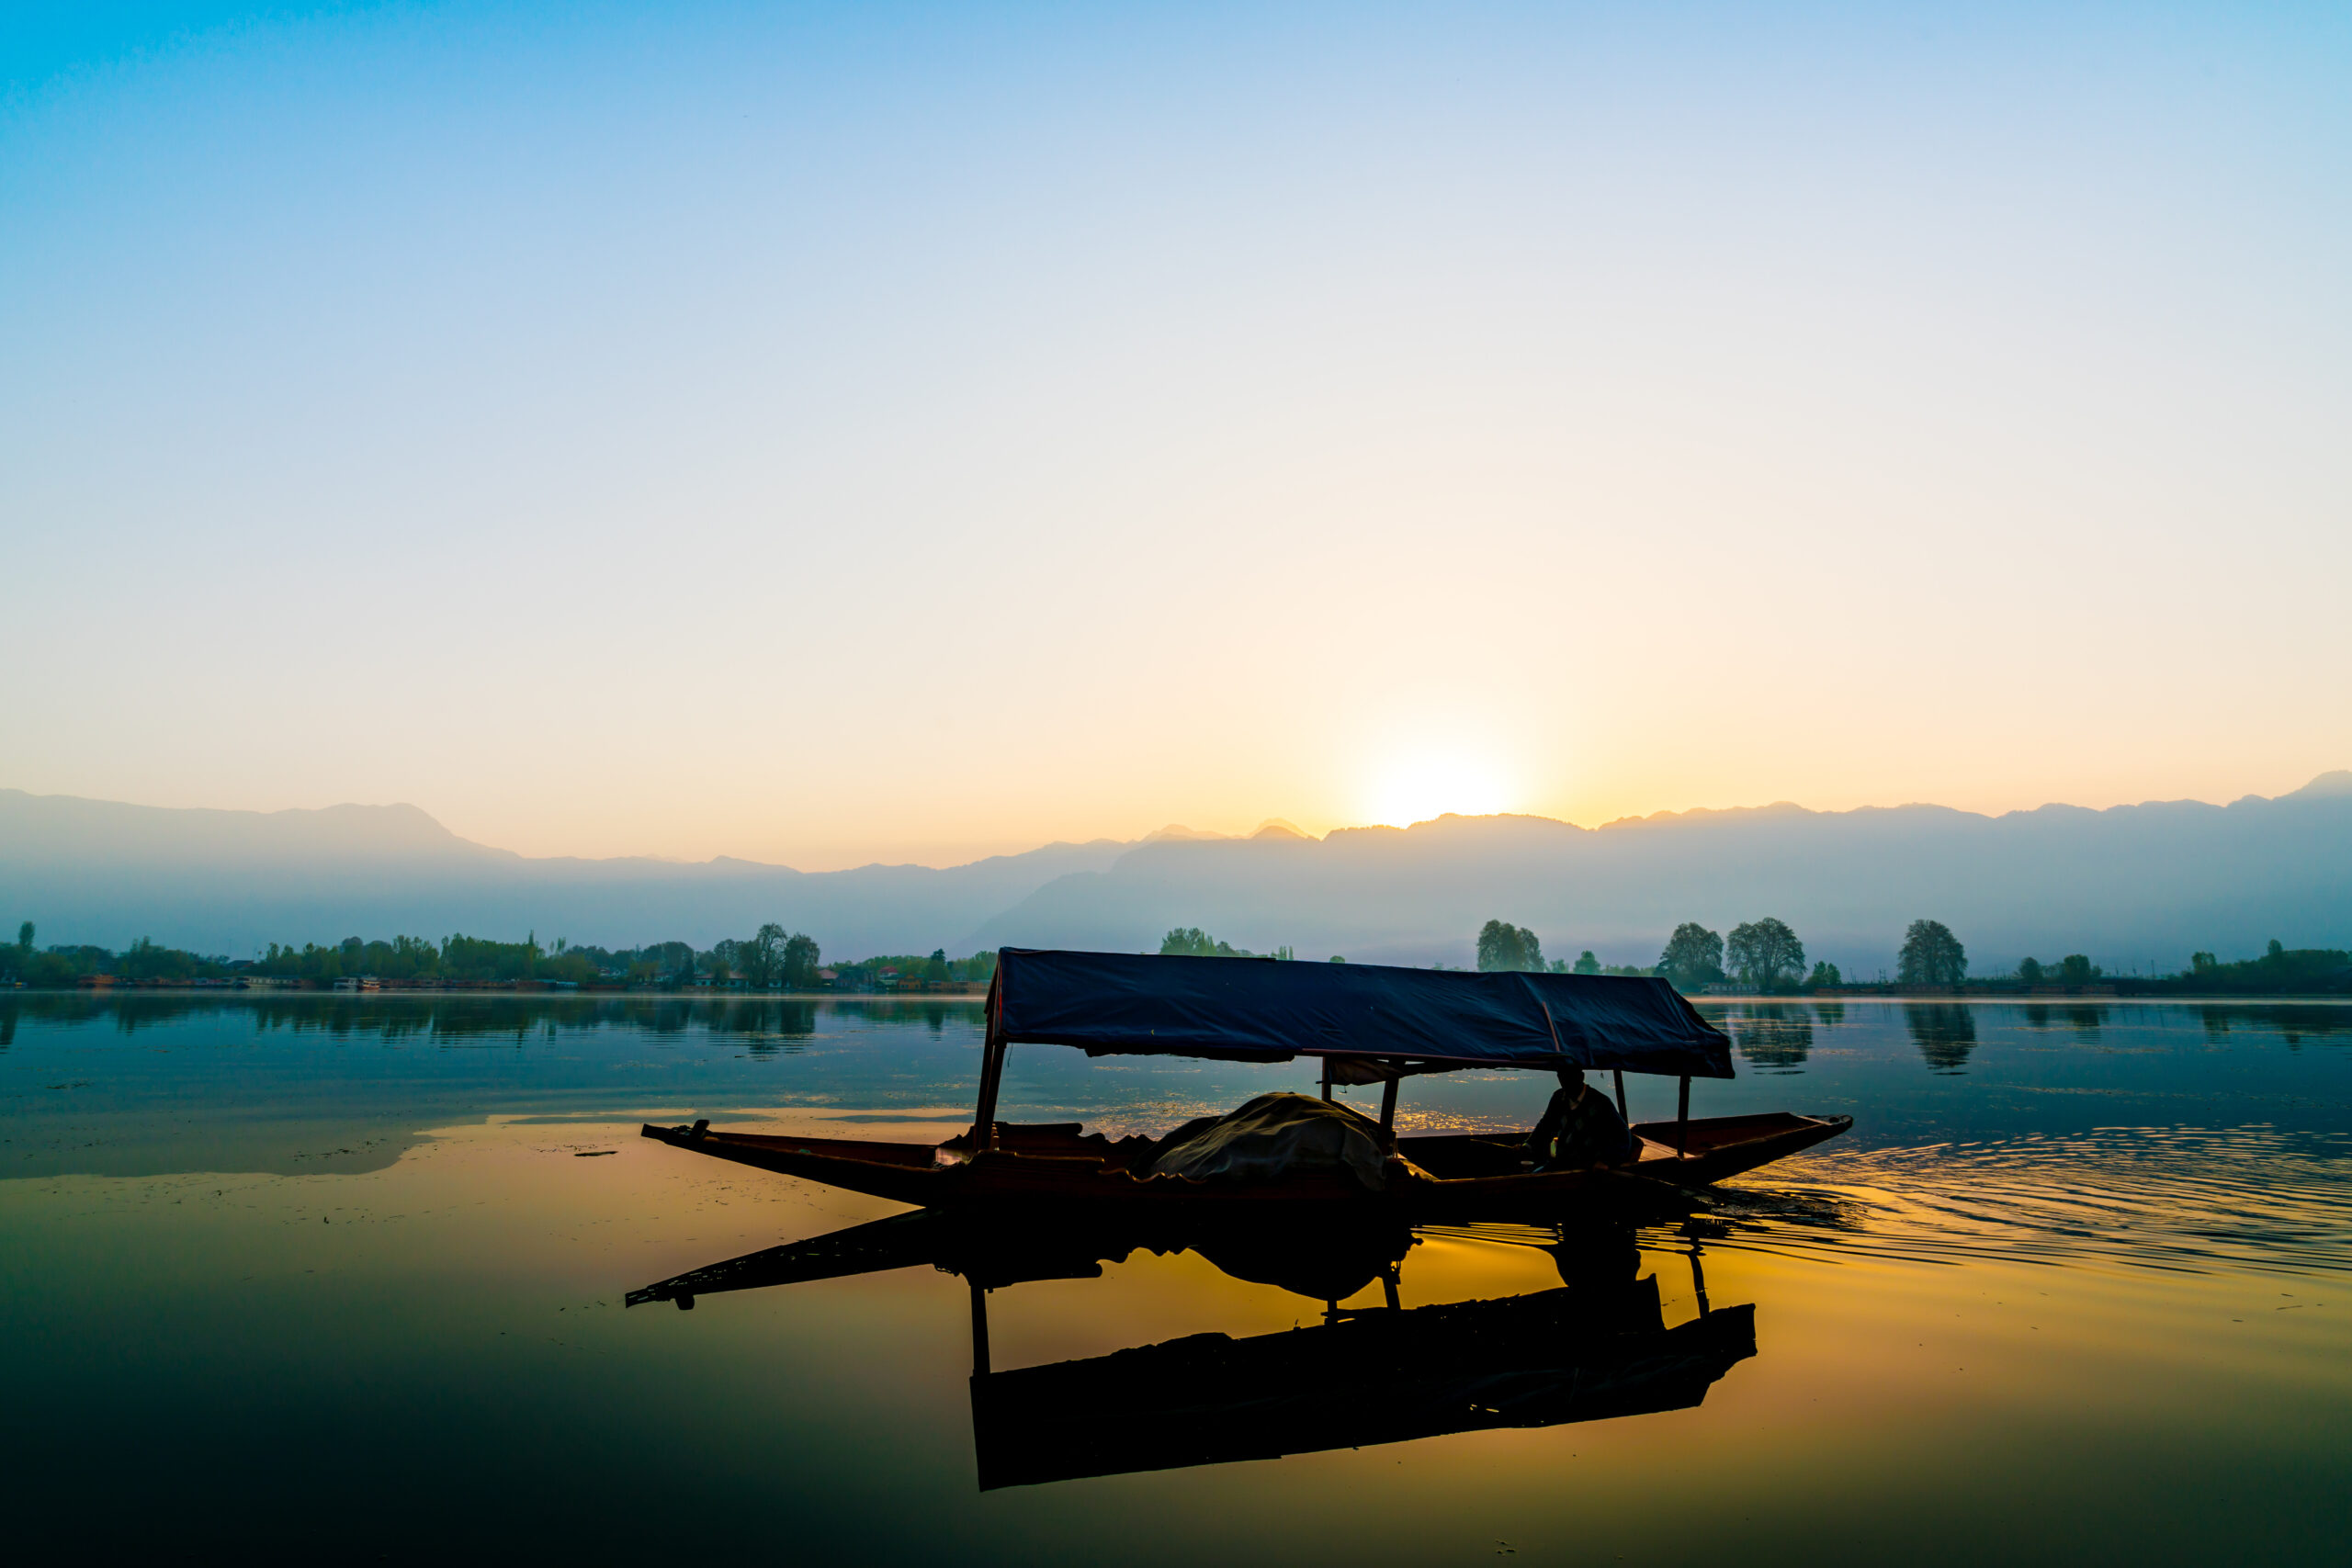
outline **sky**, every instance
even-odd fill
[[[1587,822],[1692,807],[1940,803],[1975,810],[2281,793],[2352,760],[2352,13],[2323,6],[46,5],[0,14],[0,786],[166,805],[259,808],[411,801],[469,838],[535,854],[737,855],[817,869],[1288,818],[1306,829],[1507,809]]]

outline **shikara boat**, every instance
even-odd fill
[[[1272,1216],[1215,1215],[1205,1224],[1158,1219],[1090,1226],[1030,1226],[998,1210],[925,1210],[730,1259],[628,1293],[629,1306],[666,1301],[690,1308],[697,1296],[927,1266],[965,1278],[970,1292],[973,1369],[969,1391],[981,1490],[1380,1444],[1494,1427],[1535,1427],[1697,1406],[1734,1364],[1757,1353],[1753,1306],[1710,1307],[1695,1241],[1689,1254],[1699,1315],[1668,1327],[1656,1277],[1641,1277],[1633,1231],[1607,1225],[1555,1228],[1544,1247],[1557,1262],[1564,1287],[1510,1297],[1402,1308],[1400,1268],[1415,1239],[1409,1231],[1367,1216],[1327,1229],[1268,1223]],[[1326,1303],[1320,1325],[1248,1337],[1207,1332],[1084,1359],[1001,1371],[990,1366],[988,1292],[1031,1280],[1092,1278],[1137,1249],[1197,1252],[1228,1274]],[[1386,1306],[1344,1310],[1339,1303],[1378,1281]]]
[[[1706,1187],[1843,1133],[1851,1118],[1786,1113],[1694,1119],[1688,1114],[1691,1079],[1734,1077],[1729,1042],[1663,979],[1526,973],[1479,974],[1365,965],[1003,949],[989,995],[978,1104],[971,1130],[935,1145],[729,1133],[698,1121],[688,1126],[644,1126],[642,1135],[697,1153],[930,1209],[977,1206],[1126,1213],[1374,1208],[1405,1224],[1540,1218],[1574,1208],[1653,1208],[1666,1192]],[[1205,1180],[1152,1170],[1178,1137],[1107,1139],[1075,1123],[1009,1124],[994,1117],[1007,1050],[1014,1043],[1050,1043],[1105,1055],[1162,1055],[1272,1063],[1320,1058],[1324,1100],[1335,1083],[1385,1084],[1380,1118],[1356,1117],[1382,1152],[1376,1180],[1347,1168],[1300,1169],[1266,1180]],[[1399,1084],[1409,1076],[1460,1070],[1555,1070],[1565,1066],[1612,1073],[1622,1111],[1625,1072],[1676,1077],[1680,1086],[1676,1120],[1635,1124],[1636,1157],[1611,1168],[1537,1171],[1529,1164],[1522,1134],[1394,1135]]]

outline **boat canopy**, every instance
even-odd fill
[[[1007,949],[1001,949],[988,1007],[992,1046],[1031,1042],[1081,1047],[1091,1055],[1140,1054],[1276,1062],[1306,1056],[1376,1059],[1407,1065],[1408,1071],[1476,1067],[1555,1068],[1571,1066],[1716,1078],[1733,1077],[1728,1041],[1662,978],[1532,973],[1467,973],[1347,964]]]

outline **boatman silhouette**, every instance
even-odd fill
[[[1607,1097],[1589,1089],[1579,1067],[1563,1067],[1556,1072],[1560,1086],[1528,1137],[1526,1146],[1536,1171],[1572,1170],[1629,1162],[1634,1144],[1625,1122]]]

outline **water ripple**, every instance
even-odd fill
[[[1816,1154],[1717,1190],[1705,1215],[1686,1229],[1714,1245],[1824,1258],[1862,1256],[1951,1262],[1993,1258],[2052,1265],[2093,1264],[2198,1273],[2235,1270],[2294,1273],[2352,1271],[2352,1135],[2278,1133],[2260,1124],[2230,1129],[2116,1128],[2067,1136],[2030,1136],[1998,1142]]]

